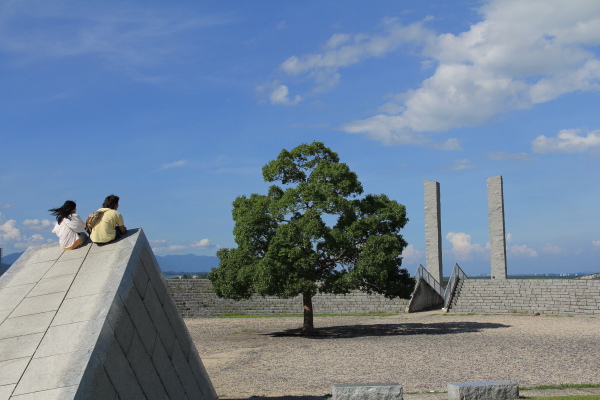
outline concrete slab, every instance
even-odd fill
[[[63,252],[63,254],[59,257],[58,262],[71,260],[78,259],[83,259],[87,256],[89,252],[92,247],[91,241],[87,241],[83,246],[77,249]]]
[[[39,344],[39,347],[35,353],[34,358],[38,358],[78,351],[90,350],[94,348],[99,334],[106,319],[93,320],[63,325],[51,326],[47,331]]]
[[[101,246],[90,243],[75,251],[64,251],[56,245],[46,245],[27,250],[11,268],[10,272],[0,277],[0,400],[49,400],[142,398],[163,400],[167,398],[216,400],[217,396],[185,325],[167,291],[165,281],[142,229],[129,231],[126,236],[117,242]]]
[[[15,268],[14,263],[11,267],[8,272],[2,275],[2,279],[0,281],[0,288],[19,286],[29,284],[36,284],[48,271],[55,263],[55,261],[46,261],[33,264],[31,264],[31,268],[27,269],[27,273],[22,273],[23,268]]]
[[[333,385],[332,394],[333,400],[403,400],[403,390],[401,385],[396,383],[376,383],[374,384],[339,384]]]
[[[151,358],[145,350],[144,346],[138,334],[136,332],[132,339],[130,349],[127,356],[129,362],[133,369],[141,372],[139,375],[139,382],[144,392],[145,393],[149,393],[152,399],[166,399],[167,395],[160,378],[156,370],[153,366]]]
[[[50,326],[54,326],[73,323],[102,318],[107,315],[115,295],[113,292],[106,292],[92,295],[78,297],[64,300],[54,319]]]
[[[102,270],[102,271],[86,274],[78,274],[74,280],[68,293],[66,299],[85,296],[92,294],[108,293],[114,290],[121,280],[122,275],[111,270]]]
[[[114,338],[114,332],[106,324],[103,328],[103,336],[107,339],[95,351],[116,393],[123,399],[140,399],[144,397],[143,391],[135,374],[124,353]]]
[[[14,384],[18,383],[29,362],[30,358],[28,356],[23,358],[15,359],[3,361],[0,361],[0,385],[5,385]]]
[[[173,366],[168,357],[167,353],[159,339],[158,341],[157,339],[152,356],[152,361],[156,369],[161,380],[165,383],[166,391],[170,398],[176,399],[183,398],[185,392],[180,380]]]
[[[480,382],[450,383],[448,385],[448,399],[465,400],[483,400],[506,399],[517,399],[519,396],[519,388],[517,382],[507,381],[484,381]]]
[[[0,310],[0,323],[1,325],[4,321],[9,315],[12,311],[12,309],[9,309],[5,310]]]
[[[56,312],[51,311],[45,313],[35,314],[5,319],[0,326],[0,339],[27,335],[36,333],[45,332],[49,326],[55,313]]]
[[[14,396],[9,399],[13,400],[60,400],[74,398],[75,394],[77,390],[77,386],[75,384],[74,386],[58,388],[54,389],[30,393],[22,395]]]
[[[78,399],[96,399],[100,400],[105,399],[111,399],[120,400],[113,385],[108,376],[102,364],[97,355],[93,355],[88,366],[76,393],[75,398]]]
[[[14,385],[6,385],[0,386],[0,400],[9,400],[10,397],[16,385],[12,384]]]
[[[34,289],[30,291],[26,296],[29,297],[44,295],[49,294],[62,292],[66,293],[68,290],[76,275],[74,274],[70,274],[68,275],[64,275],[46,278],[42,279],[36,284]]]
[[[65,296],[66,292],[54,293],[32,297],[27,297],[21,301],[19,305],[13,310],[9,317],[10,318],[53,311],[57,311]]]
[[[9,310],[8,316],[14,309],[27,295],[35,285],[34,283],[17,286],[13,286],[2,288],[0,291],[0,310]]]
[[[65,275],[76,275],[84,260],[83,258],[76,258],[72,259],[59,260],[51,266],[44,276],[45,279]]]
[[[44,334],[42,333],[38,333],[34,334],[12,337],[0,340],[0,361],[4,361],[14,359],[26,357],[32,357]]]
[[[107,271],[115,269],[120,269],[122,270],[129,260],[131,254],[131,250],[120,248],[122,249],[114,248],[106,251],[92,253],[87,256],[84,264],[79,271],[79,274],[96,273],[103,271]]]
[[[87,350],[55,355],[47,357],[37,358],[31,359],[29,364],[23,375],[19,381],[13,395],[20,395],[63,387],[77,385],[80,381],[91,354],[91,350]]]

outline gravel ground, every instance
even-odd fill
[[[518,382],[521,388],[549,384],[600,383],[600,317],[581,316],[485,315],[460,315],[429,312],[383,317],[315,317],[315,325],[323,335],[316,337],[304,337],[297,335],[303,319],[295,317],[267,318],[191,318],[185,320],[196,346],[219,396],[232,398],[302,396],[321,396],[331,393],[332,384],[394,382],[402,384],[405,393],[446,392],[448,383],[476,381],[509,380]]]

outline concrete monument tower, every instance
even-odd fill
[[[440,186],[439,182],[431,181],[424,181],[425,226],[426,244],[426,269],[440,284],[443,278],[442,263],[441,219],[440,194]]]
[[[507,275],[506,248],[504,210],[503,195],[503,183],[502,176],[495,176],[487,179],[489,224],[490,242],[491,276],[496,279],[506,279]]]

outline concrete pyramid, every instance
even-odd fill
[[[158,265],[143,231],[129,230],[126,236],[116,242],[103,245],[89,244],[77,250],[64,251],[56,244],[41,246],[27,250],[0,279],[0,400],[62,400],[79,399],[128,400],[139,399],[216,400],[216,393],[188,332],[167,289]]]

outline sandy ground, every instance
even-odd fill
[[[430,312],[383,317],[315,317],[315,326],[322,332],[322,336],[312,338],[299,336],[297,332],[302,322],[302,318],[194,318],[185,320],[201,357],[219,396],[232,398],[298,396],[322,396],[331,393],[333,384],[394,382],[402,384],[405,393],[446,392],[447,383],[498,380],[517,381],[521,388],[547,384],[600,383],[600,316],[459,315]]]

